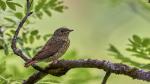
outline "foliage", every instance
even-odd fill
[[[23,18],[24,14],[25,16],[24,12],[17,10],[18,9],[25,10],[24,4],[14,2],[13,0],[0,0],[1,5],[0,6],[0,10],[2,13],[0,16],[2,16],[2,23],[0,23],[0,52],[3,52],[4,50],[4,55],[6,56],[1,56],[4,58],[0,58],[0,59],[4,61],[0,61],[0,84],[19,84],[23,82],[21,81],[27,78],[27,76],[28,76],[32,74],[35,70],[31,68],[27,69],[25,69],[22,65],[22,60],[14,59],[15,56],[13,56],[14,54],[12,53],[10,45],[11,45],[11,40],[13,35],[14,35],[16,27],[18,26],[18,22]],[[31,47],[31,45],[40,40],[48,40],[48,39],[51,35],[52,34],[47,34],[41,35],[39,31],[38,30],[33,28],[29,28],[28,26],[34,25],[32,21],[29,19],[28,19],[25,25],[22,29],[20,36],[18,38],[18,46],[29,56],[33,56],[41,47],[41,45],[35,47]],[[33,15],[30,18],[34,19],[38,19],[42,20],[44,14],[51,18],[52,14],[52,11],[63,12],[63,10],[67,8],[68,7],[64,6],[62,1],[54,0],[39,0],[35,2],[31,2],[33,3],[31,11],[33,11]],[[56,83],[62,83],[59,81],[63,78],[59,77],[50,76],[46,77],[42,80],[38,82],[38,84],[47,83],[47,84]],[[62,58],[69,59],[77,59],[77,52],[74,50],[69,51],[71,52],[66,53],[66,55]],[[76,76],[77,75],[80,73],[84,75],[90,75],[89,70],[76,70],[76,73],[72,74]],[[81,77],[83,79],[76,79],[76,77],[74,78],[70,79],[66,82],[69,84],[73,82],[73,81],[80,80],[82,84],[83,82],[86,83],[87,78]],[[9,62],[12,63],[9,61],[15,61],[17,60],[18,65],[10,65]],[[88,76],[90,77],[87,79],[92,79],[92,76]],[[8,14],[8,16],[4,16],[3,17],[4,14]]]
[[[141,64],[140,62],[134,61],[131,59],[133,56],[137,58],[139,58],[146,61],[149,60],[150,60],[150,38],[142,38],[137,35],[133,35],[132,38],[133,39],[129,39],[129,43],[127,48],[126,49],[127,52],[131,52],[132,53],[130,57],[130,58],[121,53],[115,46],[111,44],[109,49],[108,49],[111,53],[112,51],[112,56],[113,56],[117,59],[121,60],[123,62],[130,63],[130,64],[140,68],[146,69],[150,69],[149,65],[150,67],[150,65],[148,62],[147,64],[145,63]]]
[[[1,18],[0,27],[0,52],[4,52],[4,55],[6,56],[2,56],[0,63],[0,84],[20,84],[25,76],[27,76],[24,74],[29,74],[29,73],[34,71],[33,69],[29,69],[27,73],[23,72],[23,73],[21,72],[20,67],[23,68],[23,66],[19,66],[19,64],[18,63],[18,67],[17,67],[13,65],[8,67],[8,64],[6,64],[10,62],[5,60],[8,60],[13,55],[12,52],[10,45],[11,45],[12,36],[13,36],[18,25],[18,22],[22,19],[25,14],[22,10],[26,10],[26,8],[25,3],[20,3],[24,1],[22,1],[18,2],[13,0],[0,0],[0,14]],[[33,28],[29,28],[29,26],[34,25],[35,22],[34,22],[29,19],[25,22],[25,23],[20,35],[18,38],[18,43],[17,45],[29,56],[33,56],[41,47],[41,45],[39,45],[35,47],[31,47],[31,44],[33,44],[37,41],[42,40],[47,40],[51,35],[52,34],[47,34],[41,35],[39,32],[39,30]],[[41,20],[44,16],[44,14],[50,17],[52,16],[52,12],[54,11],[62,13],[67,7],[63,5],[63,1],[57,0],[35,0],[37,1],[30,0],[31,3],[32,1],[31,11],[33,11],[33,15],[29,18],[34,19],[39,19]],[[8,69],[12,68],[11,69],[11,70]],[[19,61],[17,62],[19,63]],[[20,78],[21,77],[23,78]]]
[[[25,9],[24,4],[14,2],[13,0],[0,0],[1,5],[0,6],[0,10],[2,13],[0,15],[4,17],[2,17],[2,22],[4,23],[0,23],[0,35],[1,33],[0,40],[0,48],[4,50],[6,55],[8,55],[10,50],[10,45],[13,34],[14,36],[15,29],[18,25],[18,21],[19,21],[23,18],[24,14],[22,11],[19,11],[16,9],[18,6],[18,9],[21,8],[21,10]],[[22,49],[25,52],[30,56],[36,52],[41,46],[37,46],[37,47],[33,49],[34,48],[30,49],[32,48],[26,45],[31,44],[32,44],[37,40],[45,40],[49,39],[46,37],[50,37],[50,34],[46,34],[42,36],[40,35],[38,30],[36,29],[26,27],[29,25],[33,25],[33,22],[30,21],[30,19],[25,23],[25,25],[22,31],[21,36],[17,39],[19,39],[18,42],[19,45]],[[64,12],[62,11],[68,7],[64,6],[62,1],[54,0],[39,0],[35,2],[34,1],[31,3],[33,3],[31,11],[35,12],[34,13],[30,18],[36,19],[42,19],[44,13],[45,14],[49,16],[50,18],[52,13],[52,10],[59,12]],[[3,16],[3,14],[7,14],[10,16]]]
[[[22,59],[20,63],[19,60],[21,59],[13,59],[13,61],[17,61],[18,65],[16,66],[14,65],[8,66],[7,62],[9,62],[8,59],[12,59],[12,52],[10,48],[11,40],[19,21],[22,19],[25,14],[22,10],[26,10],[25,7],[25,3],[17,2],[13,0],[0,0],[0,14],[1,18],[0,27],[0,52],[3,53],[3,51],[5,56],[1,56],[0,59],[0,84],[20,84],[24,78],[25,79],[29,74],[33,73],[34,69],[30,68],[28,70],[23,68]],[[45,14],[46,15],[51,18],[53,11],[54,11],[62,13],[67,7],[63,5],[63,1],[55,0],[37,0],[32,2],[33,3],[31,11],[33,11],[33,15],[26,22],[21,32],[21,34],[18,38],[18,46],[29,56],[33,56],[41,47],[41,45],[35,47],[31,47],[31,45],[40,40],[47,40],[51,35],[52,34],[47,34],[41,35],[39,31],[38,30],[33,28],[28,28],[32,25],[34,25],[34,22],[30,20],[32,19],[37,20],[37,19],[42,20]],[[150,58],[150,38],[142,38],[136,35],[135,35],[128,41],[130,42],[128,45],[127,51],[133,53],[129,58],[120,52],[114,45],[110,45],[109,51],[112,53],[115,58],[120,60],[123,62],[125,62],[140,68],[149,69],[150,64],[142,64],[139,62],[134,61],[130,59],[132,55],[138,58],[142,58],[144,60],[149,60]],[[87,70],[85,70],[79,69],[78,72],[73,73],[72,79],[68,79],[67,84],[77,84],[73,81],[78,81],[83,84],[92,79],[93,78],[91,73]],[[41,81],[39,82],[48,83],[60,83],[60,78],[49,76],[53,78],[51,80],[49,77],[45,78]],[[77,57],[78,53],[74,50],[73,50],[69,52],[63,57],[66,59],[77,59]],[[140,11],[141,16],[145,15],[142,12],[146,11],[141,8],[145,7],[144,8],[149,10],[150,7],[145,4],[141,4],[142,6],[137,7],[141,9],[143,10],[142,11]],[[112,6],[120,4],[123,0],[113,0],[109,1],[114,5]],[[131,9],[135,12],[140,12],[135,9]],[[81,75],[82,76],[76,78],[80,73]],[[22,73],[20,69],[24,69]],[[85,75],[89,76],[85,78]],[[144,1],[142,0],[137,0],[140,1]]]

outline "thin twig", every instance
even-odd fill
[[[111,71],[107,71],[105,75],[101,84],[106,84],[109,77],[110,77],[111,73]]]

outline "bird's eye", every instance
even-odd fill
[[[61,30],[62,34],[64,31],[65,30]]]

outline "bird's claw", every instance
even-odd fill
[[[55,60],[51,63],[53,64],[57,64],[58,62],[58,60]]]

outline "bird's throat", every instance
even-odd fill
[[[55,36],[53,37],[55,40],[59,40],[68,41],[69,40],[68,36]]]

